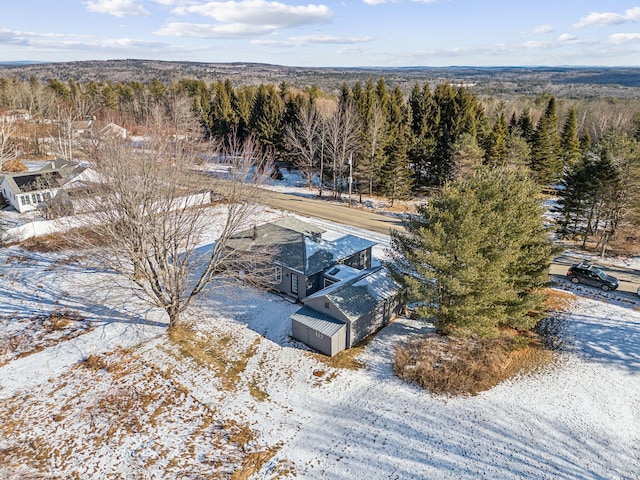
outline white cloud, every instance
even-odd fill
[[[540,48],[544,47],[547,43],[548,42],[534,41],[528,41],[523,43],[520,45],[524,48],[531,49]]]
[[[255,40],[251,42],[253,45],[272,47],[297,47],[306,46],[312,44],[334,44],[343,45],[365,43],[372,41],[373,37],[343,37],[327,35],[310,35],[308,36],[296,36],[281,40]]]
[[[167,6],[180,5],[193,3],[193,0],[152,0],[156,3]]]
[[[607,41],[609,43],[618,45],[636,42],[640,42],[640,33],[621,33],[617,34],[610,35]]]
[[[194,13],[209,17],[224,23],[238,23],[254,25],[277,25],[282,28],[330,21],[334,14],[326,5],[308,5],[292,6],[280,2],[261,0],[242,0],[240,1],[210,2],[199,5],[178,7],[174,12],[180,14]]]
[[[91,0],[86,3],[89,11],[100,13],[104,13],[116,16],[116,17],[131,16],[142,16],[149,15],[149,12],[139,5],[133,0]]]
[[[13,31],[6,29],[0,29],[0,45],[16,45],[28,48],[30,52],[49,52],[53,51],[76,52],[102,52],[129,53],[133,51],[142,52],[165,51],[171,46],[165,43],[126,38],[101,39],[86,35],[47,33],[40,33]]]
[[[391,3],[399,3],[400,0],[363,0],[363,3],[370,5],[377,5]],[[435,3],[441,0],[411,0],[412,2],[417,3],[422,3],[426,4]]]
[[[635,8],[628,9],[622,14],[610,12],[605,12],[601,13],[593,12],[579,20],[578,23],[574,24],[574,28],[583,28],[596,25],[615,25],[630,22],[640,22],[640,7],[633,7]]]
[[[214,24],[200,23],[175,22],[166,25],[154,33],[160,35],[205,38],[227,38],[269,34],[281,29],[328,22],[333,18],[333,13],[327,6],[314,4],[297,6],[288,5],[278,2],[259,0],[242,0],[240,1],[212,2],[196,5],[181,6],[174,9],[173,13],[179,15],[197,14],[211,18],[219,22]]]
[[[268,34],[273,32],[278,27],[271,25],[255,25],[235,23],[231,24],[199,24],[174,22],[166,25],[154,33],[158,35],[182,37],[207,38],[222,38],[245,37]]]
[[[556,29],[552,26],[554,25],[547,24],[534,27],[533,32],[533,33],[538,34],[545,34],[553,32]]]
[[[575,36],[568,33],[563,33],[558,37],[558,41],[563,42],[572,42],[578,40]]]

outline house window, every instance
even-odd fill
[[[31,195],[31,199],[34,204],[37,204],[38,203],[37,198],[35,193]]]
[[[26,200],[24,196],[21,196],[19,197],[21,205],[25,205],[26,204]]]
[[[278,266],[275,266],[275,282],[279,284],[280,283],[282,282],[282,267]]]
[[[335,282],[331,280],[325,278],[323,288],[327,288],[329,286],[334,284]]]
[[[293,274],[292,272],[291,277],[291,292],[294,294],[298,294],[298,278],[297,274]]]
[[[23,198],[25,199],[25,203],[27,204],[31,204],[30,197],[29,195],[25,195]]]
[[[364,268],[367,264],[368,259],[367,250],[365,250],[360,252],[360,265]]]
[[[330,303],[329,301],[325,301],[324,303],[324,307],[325,309],[329,309],[330,307]]]

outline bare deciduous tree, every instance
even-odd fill
[[[68,106],[58,106],[56,113],[56,126],[55,130],[49,138],[49,142],[54,153],[59,157],[68,160],[74,160],[74,149],[76,143],[74,128],[74,123],[81,119],[75,108]]]
[[[379,163],[378,158],[382,144],[382,141],[386,126],[386,120],[382,109],[377,102],[374,106],[370,121],[366,133],[368,146],[367,157],[362,166],[361,171],[367,182],[369,195],[373,194],[373,186],[375,178],[379,170]]]
[[[304,178],[307,180],[309,189],[313,189],[313,180],[316,163],[320,147],[319,134],[320,136],[320,120],[319,115],[314,105],[308,104],[300,111],[299,121],[296,125],[288,124],[285,131],[285,140],[294,156],[294,165],[299,168]]]
[[[331,164],[332,174],[333,192],[334,198],[340,198],[344,181],[344,178],[347,161],[351,153],[357,149],[358,135],[358,117],[352,104],[348,103],[344,107],[336,109],[332,116],[328,118],[326,130],[325,148]]]
[[[15,136],[17,132],[17,126],[15,122],[2,118],[0,121],[0,171],[4,169],[4,163],[14,159],[17,157],[17,151],[15,141]]]
[[[252,252],[250,258],[229,250],[227,246],[230,239],[241,230],[249,228],[255,217],[261,173],[270,170],[269,159],[262,155],[251,138],[240,144],[237,139],[224,142],[232,148],[219,153],[231,161],[227,178],[215,182],[192,170],[204,151],[196,149],[192,141],[183,141],[180,136],[162,135],[156,130],[153,135],[147,135],[143,145],[134,146],[120,139],[112,137],[93,145],[93,161],[102,181],[91,198],[92,220],[79,230],[81,238],[98,238],[100,246],[90,250],[93,261],[120,274],[116,276],[119,285],[133,292],[142,300],[165,311],[168,315],[170,329],[179,324],[182,315],[194,298],[223,272],[226,279],[250,275],[259,276],[251,261],[257,256],[262,258],[266,252]],[[206,235],[218,238],[214,244],[202,247]],[[213,192],[221,201],[211,206]]]

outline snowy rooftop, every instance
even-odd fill
[[[365,271],[361,271],[361,275],[334,284],[311,295],[307,298],[328,297],[345,316],[354,322],[365,313],[373,311],[381,302],[398,294],[400,290],[399,284],[392,279],[386,268],[383,267]]]

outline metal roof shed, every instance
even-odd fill
[[[304,306],[291,316],[292,322],[292,337],[304,343],[314,349],[328,356],[332,356],[346,348],[346,324],[314,310],[309,307]]]

